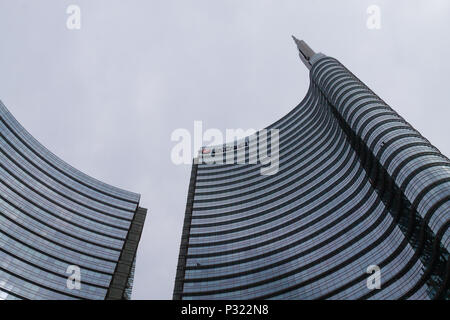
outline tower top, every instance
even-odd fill
[[[299,55],[301,60],[306,66],[309,70],[311,67],[310,59],[315,53],[303,40],[299,40],[294,36],[292,36],[292,37],[296,44],[299,51]]]

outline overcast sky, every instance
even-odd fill
[[[133,299],[171,299],[190,172],[189,165],[176,166],[171,161],[170,152],[175,143],[170,140],[171,133],[179,127],[193,131],[194,120],[203,120],[203,128],[263,128],[293,109],[306,94],[309,82],[308,69],[300,62],[291,34],[305,40],[313,49],[338,59],[446,155],[450,155],[449,97],[450,51],[450,0],[385,0],[297,1],[237,0],[218,1],[202,0],[153,1],[137,0],[0,0],[0,99],[24,127],[49,149],[75,167],[105,182],[141,194],[141,205],[149,209],[139,249]],[[81,8],[81,30],[68,30],[66,9],[73,3]],[[377,4],[381,10],[381,30],[367,29],[367,7]]]

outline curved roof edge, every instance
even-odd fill
[[[30,151],[61,173],[73,180],[104,195],[117,199],[138,204],[140,200],[140,194],[123,189],[109,184],[99,180],[77,169],[66,162],[52,152],[32,136],[15,118],[0,99],[0,120],[11,132],[28,147]]]

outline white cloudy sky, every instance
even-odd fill
[[[197,0],[38,0],[0,0],[0,98],[20,122],[41,142],[60,157],[81,170],[108,183],[142,194],[141,205],[150,209],[139,249],[133,298],[138,299],[171,299],[190,170],[188,165],[174,166],[169,154],[174,144],[170,139],[171,132],[179,127],[193,131],[194,120],[202,120],[205,128],[262,128],[284,115],[299,103],[306,93],[309,81],[307,70],[300,61],[290,34],[306,40],[313,49],[337,58],[405,118],[446,155],[450,155],[449,97],[450,47],[450,0],[379,0],[303,1],[235,0],[219,1]],[[66,7],[76,3],[81,9],[81,30],[66,29]],[[367,7],[374,4],[381,8],[381,30],[370,30],[366,27]]]

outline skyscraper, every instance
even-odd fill
[[[26,131],[0,101],[0,299],[129,299],[131,295],[137,246],[139,242],[147,210],[139,206],[140,195],[111,186],[82,173],[61,160],[45,148]]]
[[[321,53],[316,53],[303,42],[294,38],[302,61],[310,71],[310,86],[305,98],[288,114],[268,127],[279,131],[279,145],[269,144],[279,149],[279,168],[277,174],[265,175],[259,173],[264,164],[215,164],[197,160],[192,167],[173,298],[178,299],[436,299],[449,297],[450,193],[450,160],[443,154],[338,61]],[[258,135],[227,146],[209,147],[206,151],[222,159],[221,151],[231,146],[232,158],[236,159],[240,146],[245,147],[246,161],[252,157],[247,142],[257,139],[259,144],[263,142]]]

